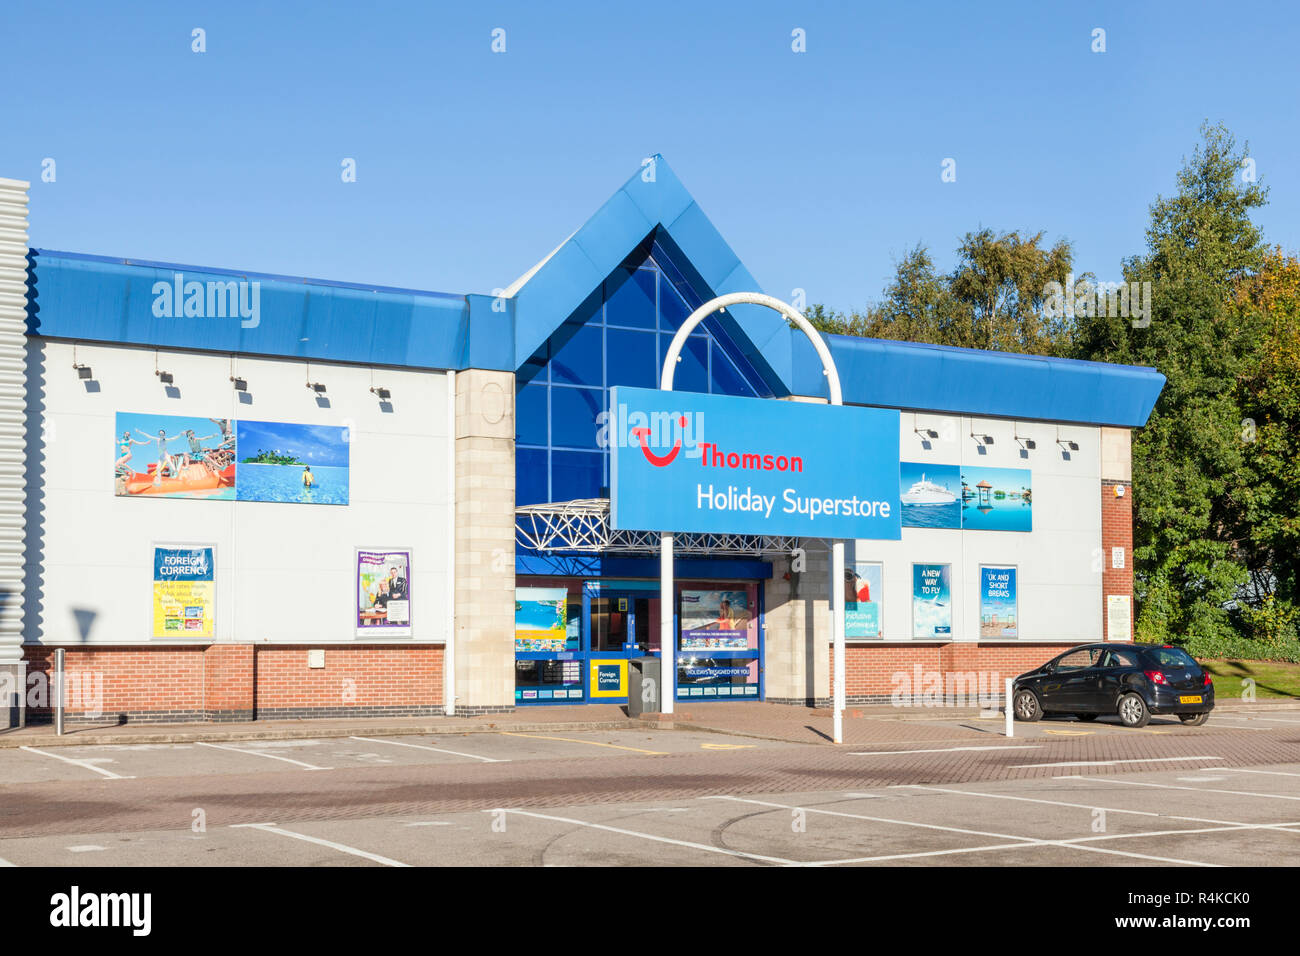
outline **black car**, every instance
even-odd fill
[[[1210,676],[1189,654],[1174,645],[1137,644],[1088,644],[1068,651],[1014,680],[1012,693],[1015,718],[1024,721],[1035,721],[1045,714],[1067,714],[1088,722],[1103,714],[1116,714],[1126,727],[1144,727],[1152,715],[1177,715],[1182,722],[1196,727],[1205,723],[1214,706],[1214,687]]]

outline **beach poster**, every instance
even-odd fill
[[[115,495],[121,497],[162,497],[231,500],[236,497],[236,439],[230,419],[117,412],[115,416]]]
[[[961,514],[961,525],[964,530],[986,530],[1028,532],[1032,530],[1032,497],[1031,470],[1025,469],[963,466],[961,470],[962,495]]]
[[[357,636],[377,637],[411,636],[410,552],[406,550],[367,550],[357,549],[357,618],[355,623]]]
[[[959,466],[932,463],[900,462],[900,487],[899,489],[902,527],[960,529],[962,525],[962,498],[961,471]]]
[[[1018,638],[1017,571],[1015,567],[981,566],[980,571],[980,635],[981,639]]]
[[[681,650],[737,650],[749,648],[750,607],[747,592],[743,590],[729,591],[682,590],[680,601]]]
[[[349,446],[346,426],[307,425],[239,420],[236,424],[238,455],[235,486],[237,500],[289,503],[347,505],[349,501]]]
[[[857,563],[846,571],[845,618],[845,639],[866,639],[881,638],[881,600],[883,593],[883,563]]]
[[[913,564],[913,638],[951,638],[952,632],[951,564]]]
[[[190,547],[155,546],[153,572],[153,638],[213,638],[215,623],[215,597],[214,548],[210,546]]]
[[[515,615],[515,651],[520,652],[560,652],[566,649],[568,626],[567,602],[568,594],[567,588],[516,588]]]

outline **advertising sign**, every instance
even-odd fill
[[[214,549],[210,546],[188,547],[155,546],[153,568],[153,638],[210,638],[214,637],[215,599]]]
[[[734,650],[745,649],[750,645],[748,636],[750,619],[748,596],[745,591],[714,591],[682,590],[681,595],[681,650]]]
[[[982,566],[980,570],[980,635],[981,639],[1018,638],[1017,571],[1016,567],[1004,567]]]
[[[411,636],[410,551],[368,550],[357,549],[357,618],[355,623],[357,636],[377,637]]]
[[[611,451],[611,527],[650,531],[793,535],[838,538],[900,539],[901,533],[898,485],[899,411],[893,410],[800,403],[621,387],[611,389],[611,408],[604,432]]]
[[[951,564],[913,564],[913,638],[952,637]]]
[[[1129,595],[1107,595],[1107,641],[1130,641],[1132,637],[1131,612],[1131,603]]]
[[[515,650],[526,652],[546,652],[565,651],[568,632],[567,598],[569,592],[564,588],[516,588],[515,617]]]
[[[845,621],[845,635],[847,639],[872,639],[881,637],[881,623],[882,619],[881,600],[883,593],[883,565],[879,563],[858,563],[851,569],[846,570]]]
[[[678,660],[677,677],[677,699],[709,697],[741,698],[746,697],[758,698],[758,658],[735,658],[683,657]]]
[[[346,505],[349,501],[349,431],[343,427],[117,412],[115,419],[115,495],[122,497],[157,497]]]
[[[900,462],[899,492],[902,527],[1016,531],[1028,532],[1032,530],[1032,473],[1029,469],[997,468],[970,465]]]
[[[627,659],[590,659],[589,664],[589,695],[591,699],[623,698],[628,696],[627,681]]]

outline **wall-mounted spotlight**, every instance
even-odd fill
[[[939,437],[939,433],[935,430],[931,428],[914,428],[914,432],[919,435],[924,439],[935,439]]]
[[[171,385],[174,381],[174,377],[172,373],[157,369],[156,368],[155,373],[161,383],[165,385]]]
[[[1066,450],[1073,451],[1079,451],[1079,446],[1077,442],[1058,438],[1056,443]]]
[[[87,365],[73,362],[73,367],[77,372],[79,380],[89,380],[93,379],[93,373],[91,367]]]
[[[317,383],[307,382],[306,387],[319,395],[324,393],[327,391],[326,386],[322,383]]]
[[[994,441],[993,437],[988,434],[977,434],[972,431],[970,436],[974,439],[984,445],[992,445]]]
[[[1023,449],[1028,450],[1032,450],[1036,448],[1036,440],[1018,435],[1018,427],[1017,425],[1013,437],[1016,442],[1020,444]]]
[[[391,397],[391,391],[387,388],[376,386],[371,386],[369,391],[377,396],[382,401],[388,401]]]
[[[232,376],[231,375],[230,380],[233,384],[234,390],[238,392],[247,392],[247,381],[241,378]]]

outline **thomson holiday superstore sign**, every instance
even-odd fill
[[[605,434],[611,447],[611,524],[614,529],[815,536],[825,538],[900,539],[899,474],[899,411],[836,406],[619,387],[613,389]]]

